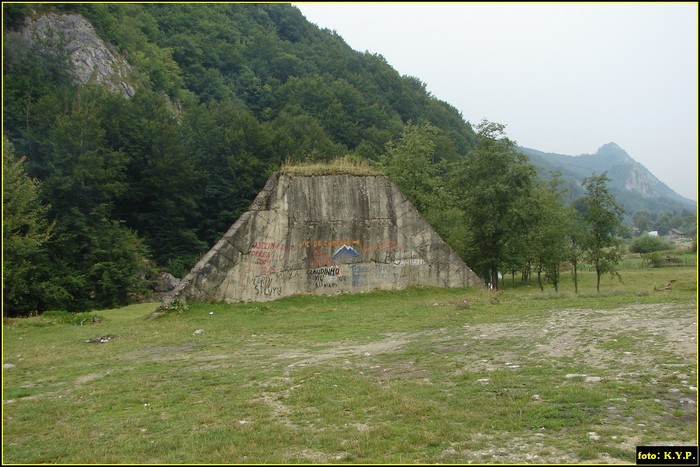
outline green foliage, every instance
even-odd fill
[[[431,208],[439,208],[441,201],[437,199],[441,191],[440,167],[436,164],[435,143],[435,137],[439,130],[430,124],[414,125],[410,123],[405,126],[402,137],[396,142],[390,141],[387,145],[387,151],[382,161],[387,173],[420,212],[425,213]]]
[[[666,262],[660,253],[655,251],[644,255],[644,259],[648,262],[649,266],[655,268],[661,267]]]
[[[3,30],[12,30],[18,28],[22,25],[24,19],[31,11],[31,5],[27,4],[14,4],[8,2],[8,4],[2,6]]]
[[[103,103],[102,98],[111,98],[99,89],[85,88],[68,97],[65,103],[71,107],[56,117],[53,127],[47,137],[48,149],[45,162],[52,174],[44,180],[47,197],[52,200],[53,212],[57,214],[72,210],[83,215],[98,207],[111,207],[112,200],[124,193],[126,189],[125,171],[126,157],[124,151],[114,150],[107,145],[105,128],[102,122],[99,108]]]
[[[75,311],[129,304],[130,298],[142,296],[146,290],[146,277],[151,273],[147,249],[132,231],[115,221],[108,221],[96,211],[86,218],[76,217],[72,219],[65,218],[57,219],[56,234],[49,243],[52,276],[60,279],[60,284],[67,293],[46,304],[47,308],[57,308],[61,305],[70,311]]]
[[[40,309],[48,288],[47,269],[46,244],[52,233],[52,226],[48,220],[49,206],[42,204],[40,198],[41,186],[40,182],[27,176],[24,165],[25,159],[16,157],[13,145],[3,136],[3,296],[3,316],[12,316],[24,314]]]
[[[443,130],[425,121],[415,124],[410,122],[405,125],[403,133],[398,140],[389,141],[386,146],[386,152],[380,159],[380,163],[387,175],[399,186],[401,190],[444,240],[458,251],[465,251],[464,212],[458,208],[457,199],[459,195],[450,187],[450,180],[454,175],[454,170],[449,163],[450,156],[443,146],[446,136]]]
[[[482,277],[488,282],[497,286],[499,267],[512,261],[514,252],[519,250],[527,234],[529,221],[528,206],[536,174],[535,170],[524,155],[515,150],[515,143],[504,136],[504,125],[483,120],[479,126],[479,141],[476,147],[469,153],[467,161],[456,171],[454,191],[459,194],[465,217],[465,230],[470,232],[465,249],[467,263]]]
[[[666,235],[670,229],[674,229],[679,230],[689,237],[695,236],[697,227],[695,222],[697,222],[696,213],[684,210],[679,214],[672,211],[661,211],[658,215],[650,217],[650,228],[657,231],[661,235]]]
[[[355,52],[336,34],[315,28],[292,5],[212,4],[69,4],[59,5],[3,6],[5,24],[3,76],[5,133],[26,160],[26,173],[42,182],[38,203],[51,206],[43,215],[55,220],[52,238],[44,244],[42,261],[23,253],[24,264],[44,265],[45,278],[20,283],[33,284],[34,292],[22,291],[23,310],[55,308],[77,310],[120,304],[144,293],[140,278],[147,274],[146,258],[182,277],[247,207],[282,161],[293,163],[329,162],[342,154],[361,161],[376,161],[385,153],[388,141],[401,141],[405,121],[417,121],[430,130],[433,160],[458,160],[474,143],[474,132],[454,108],[430,96],[417,78],[401,77],[381,56]],[[125,78],[137,91],[131,99],[124,99],[96,85],[77,87],[73,80],[70,55],[61,36],[28,44],[16,30],[27,15],[37,16],[49,12],[82,14],[94,25],[99,35],[129,62],[134,72]],[[424,209],[435,212],[428,207],[434,200],[424,199]]]
[[[42,179],[41,197],[50,205],[48,216],[54,220],[53,236],[47,240],[43,262],[33,262],[45,265],[44,279],[34,281],[42,293],[34,295],[33,305],[38,309],[55,308],[77,310],[126,304],[131,294],[146,287],[135,278],[144,274],[143,266],[147,253],[140,240],[114,217],[115,209],[130,189],[127,177],[130,159],[124,148],[115,149],[113,144],[120,125],[110,126],[123,106],[122,99],[107,92],[101,87],[90,87],[68,88],[58,95],[48,94],[29,106],[29,112],[39,118],[32,119],[29,127],[22,128],[22,142],[32,141],[32,163],[27,166]],[[27,300],[24,306],[31,304],[33,300]]]
[[[92,237],[88,255],[85,259],[87,278],[92,287],[90,298],[94,300],[99,307],[104,308],[127,305],[129,301],[131,294],[138,295],[146,289],[146,276],[151,272],[146,259],[148,251],[136,234],[115,221],[104,221],[96,228]]]
[[[580,208],[582,212],[582,219],[587,229],[582,245],[584,249],[587,260],[594,264],[597,275],[597,290],[600,291],[600,278],[602,274],[608,273],[617,275],[616,267],[621,258],[620,253],[620,240],[618,236],[621,228],[624,211],[618,204],[609,191],[607,185],[609,179],[605,172],[598,176],[594,174],[584,180],[585,195],[580,199]]]
[[[639,232],[644,232],[648,231],[651,224],[651,219],[649,211],[636,211],[632,217],[633,222],[633,226],[638,229]]]
[[[642,235],[632,241],[628,250],[633,253],[648,253],[658,251],[671,249],[672,245],[661,238],[647,235]]]
[[[38,41],[30,45],[25,42],[20,33],[11,31],[4,31],[3,40],[3,133],[16,146],[18,153],[25,155],[31,159],[35,152],[34,148],[41,143],[46,134],[48,124],[47,120],[52,118],[60,99],[60,94],[67,88],[71,88],[72,76],[72,65],[60,39],[56,38],[56,44],[49,41]]]
[[[73,313],[63,310],[50,310],[41,314],[42,321],[53,324],[86,325],[96,323],[100,323],[104,320],[104,316],[86,312]]]
[[[381,55],[355,52],[335,33],[309,24],[295,7],[284,4],[39,4],[5,8],[4,63],[4,131],[25,159],[26,174],[42,182],[34,212],[55,223],[51,235],[37,251],[20,253],[14,264],[31,264],[36,270],[19,283],[32,286],[15,295],[23,310],[67,309],[72,311],[123,304],[146,293],[144,281],[152,267],[166,268],[181,278],[248,207],[271,174],[286,160],[285,170],[321,172],[341,161],[351,161],[352,173],[374,173],[378,165],[393,179],[444,239],[457,249],[478,273],[494,282],[499,270],[528,275],[532,267],[557,287],[559,263],[565,253],[577,258],[584,240],[572,234],[580,223],[572,222],[554,187],[537,186],[534,169],[504,135],[504,125],[483,121],[477,135],[454,107],[431,96],[419,78],[399,75]],[[68,51],[58,36],[29,46],[13,28],[21,24],[25,14],[40,15],[43,11],[78,12],[89,19],[103,39],[131,63],[134,72],[126,78],[137,92],[128,100],[95,85],[77,87],[73,81]],[[671,226],[678,220],[670,215],[650,221]],[[694,223],[685,216],[683,223],[694,232]]]
[[[544,273],[557,292],[560,278],[559,268],[561,264],[571,257],[571,243],[567,236],[573,229],[574,220],[571,211],[562,203],[563,191],[561,187],[562,183],[557,174],[549,181],[536,186],[533,195],[533,211],[531,215],[532,221],[528,238],[528,244],[533,252],[533,262],[538,274],[538,282],[542,291],[541,273]]]

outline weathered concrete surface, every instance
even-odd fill
[[[438,235],[394,184],[387,177],[339,175],[309,177],[273,174],[246,214],[241,216],[217,244],[203,257],[175,290],[164,299],[163,308],[178,302],[197,300],[234,301],[263,301],[300,293],[327,294],[368,291],[376,289],[400,289],[410,285],[428,285],[446,287],[483,286],[482,282]]]

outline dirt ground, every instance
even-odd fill
[[[684,414],[678,419],[680,423],[697,426],[697,315],[694,303],[667,303],[662,304],[637,305],[609,310],[579,309],[561,309],[542,317],[487,324],[464,325],[462,333],[444,330],[387,334],[384,339],[363,345],[338,343],[323,349],[312,350],[300,348],[279,353],[276,357],[286,362],[286,375],[292,375],[295,368],[333,362],[340,368],[358,364],[356,357],[394,353],[416,342],[433,342],[435,352],[450,354],[470,372],[488,373],[503,368],[516,369],[541,362],[574,361],[595,371],[566,374],[563,379],[574,379],[589,387],[612,381],[645,384],[659,384],[660,397],[654,401],[665,406],[668,413],[680,410]],[[581,461],[555,443],[549,444],[547,433],[529,433],[512,439],[507,447],[475,450],[465,443],[452,446],[443,453],[444,462],[482,462],[486,458],[491,463],[576,463]],[[610,399],[605,425],[592,429],[606,432],[613,426],[617,433],[611,441],[618,449],[633,453],[642,442],[648,421],[622,415],[628,402],[626,398]],[[409,363],[379,366],[367,363],[366,369],[378,371],[385,379],[427,380],[428,371]],[[283,420],[287,410],[278,398],[263,392],[262,397]],[[586,461],[593,463],[631,463],[630,458],[617,458],[603,453],[597,458]],[[500,446],[503,442],[483,432],[476,436],[487,445]],[[697,434],[694,442],[664,438],[663,445],[697,445]],[[591,431],[587,436],[592,440],[601,439],[599,432]],[[519,343],[511,346],[498,345],[503,341]],[[490,358],[481,358],[486,352]]]
[[[444,463],[581,463],[576,446],[591,440],[614,449],[584,460],[588,463],[633,463],[629,456],[638,445],[697,445],[697,311],[695,302],[670,302],[666,303],[627,306],[609,310],[583,309],[557,309],[505,314],[498,322],[462,324],[469,319],[442,328],[416,332],[393,332],[366,343],[350,340],[293,343],[271,346],[276,336],[247,336],[235,351],[223,345],[211,349],[195,342],[168,346],[148,345],[120,356],[136,365],[145,360],[165,364],[187,362],[183,371],[200,372],[249,365],[270,369],[269,376],[248,383],[255,394],[248,404],[263,404],[278,423],[298,432],[323,428],[302,424],[287,400],[303,383],[299,376],[303,371],[353,370],[372,377],[379,383],[431,384],[431,368],[411,359],[391,358],[395,354],[409,354],[417,348],[447,361],[445,381],[459,381],[460,375],[479,375],[470,382],[488,386],[496,372],[507,370],[516,375],[525,368],[545,367],[543,374],[553,386],[575,382],[588,389],[611,387],[610,383],[643,387],[646,400],[636,402],[631,394],[620,398],[620,391],[597,407],[599,424],[589,424],[581,440],[559,431],[531,430],[520,433],[495,431],[470,432],[466,440],[452,443],[429,461]],[[110,371],[86,373],[73,381],[71,387],[60,386],[55,390],[3,402],[9,404],[33,399],[63,397],[73,389],[90,385],[110,375]],[[306,460],[313,463],[342,462],[349,454],[343,451],[323,452],[308,449],[288,454],[290,461]],[[360,433],[374,433],[379,428],[370,421],[359,420],[351,425]],[[532,394],[533,402],[547,403],[540,394]],[[561,369],[578,367],[586,369],[570,373]],[[695,428],[695,439],[686,439]],[[134,367],[126,366],[117,371],[128,371]],[[38,384],[28,382],[23,388]],[[451,303],[436,303],[442,307]]]

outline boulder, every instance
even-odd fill
[[[176,288],[180,283],[181,281],[168,272],[161,272],[156,278],[153,283],[152,287],[155,292],[169,292]]]

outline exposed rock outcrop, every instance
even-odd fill
[[[399,289],[412,285],[428,285],[444,287],[484,286],[482,282],[438,235],[397,187],[384,176],[354,176],[350,175],[298,176],[274,174],[248,210],[241,216],[217,244],[211,249],[163,302],[163,309],[192,300],[255,301],[270,300],[298,293],[331,294],[342,292],[359,292],[377,289]]]
[[[180,283],[180,279],[176,278],[172,274],[165,272],[161,272],[156,278],[152,286],[153,290],[156,292],[169,292],[176,288]]]
[[[61,47],[68,53],[72,66],[74,77],[79,84],[85,84],[92,81],[105,85],[113,92],[119,93],[128,98],[134,95],[134,88],[126,81],[131,69],[127,61],[109,49],[106,44],[97,34],[93,26],[81,15],[73,14],[59,15],[50,13],[41,16],[35,20],[26,17],[21,33],[22,37],[30,44],[38,42],[54,47]]]

